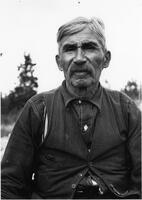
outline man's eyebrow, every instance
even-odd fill
[[[99,48],[99,44],[97,42],[91,41],[85,41],[81,44],[84,45],[92,45],[97,47],[98,46]]]
[[[66,43],[62,46],[64,47],[72,45],[70,46],[74,45],[78,45],[77,44],[76,42],[67,42],[69,43]]]
[[[63,45],[62,49],[65,50],[69,48],[76,48],[77,46],[77,44],[75,43],[67,43]]]

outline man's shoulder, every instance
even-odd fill
[[[56,92],[58,92],[60,89],[60,87],[47,91],[42,92],[37,94],[33,96],[29,99],[29,102],[35,103],[39,103],[43,101],[46,97],[54,96]]]
[[[52,99],[59,90],[60,92],[59,88],[61,87],[58,87],[58,88],[43,92],[37,94],[33,96],[29,99],[25,105],[25,106],[29,106],[28,107],[33,109],[34,113],[41,119],[42,119],[44,112],[44,111],[46,107],[46,102],[48,98],[51,100],[52,100]]]
[[[103,87],[104,93],[105,94],[108,96],[109,96],[110,99],[112,99],[117,102],[119,101],[120,102],[121,100],[121,103],[127,103],[125,104],[132,103],[133,103],[133,100],[127,95],[123,92],[122,91],[114,90],[106,88]]]

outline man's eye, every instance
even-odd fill
[[[97,49],[97,46],[93,44],[89,43],[85,43],[87,44],[83,44],[82,47],[83,50],[93,50]]]
[[[65,51],[63,52],[67,52],[76,50],[76,46],[74,45],[67,45],[69,46],[65,46],[63,50]]]

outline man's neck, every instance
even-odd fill
[[[94,96],[98,89],[99,83],[100,82],[98,82],[94,84],[89,87],[74,87],[67,84],[67,81],[66,83],[66,87],[70,94],[78,98],[85,99],[90,99]]]

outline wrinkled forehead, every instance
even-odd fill
[[[100,39],[95,32],[94,32],[88,28],[86,28],[78,32],[71,35],[67,35],[63,37],[59,43],[59,47],[61,48],[66,45],[68,44],[80,46],[85,43],[91,43],[89,42],[96,44],[97,44],[98,47],[102,47],[102,45]]]

